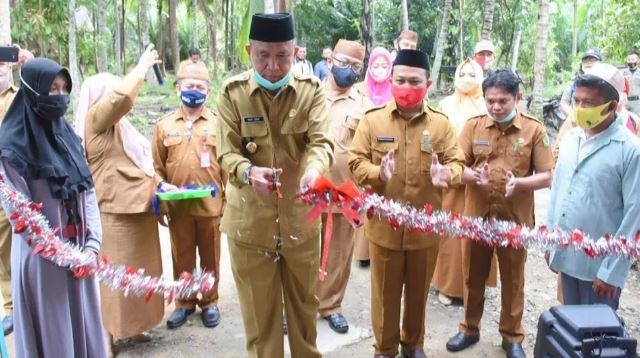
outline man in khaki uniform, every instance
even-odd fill
[[[12,317],[13,309],[13,304],[11,290],[11,266],[10,261],[12,229],[11,225],[2,208],[0,206],[0,293],[2,297],[5,316],[3,320],[3,334],[7,335],[13,332],[13,321]],[[12,102],[18,90],[12,83],[12,63],[4,62],[0,62],[0,124]],[[18,66],[23,64],[34,56],[29,51],[20,49]]]
[[[288,14],[255,14],[252,19],[248,50],[253,68],[226,81],[218,97],[218,159],[223,170],[229,173],[229,183],[226,194],[227,204],[221,230],[227,234],[233,275],[237,286],[245,330],[248,357],[283,357],[283,300],[288,323],[291,353],[293,357],[320,357],[316,344],[316,316],[319,303],[315,295],[318,281],[320,254],[320,224],[307,222],[304,218],[309,209],[295,197],[299,191],[314,184],[321,173],[329,169],[333,161],[333,145],[328,135],[327,106],[322,84],[315,78],[291,74],[295,45],[293,18]]]
[[[337,185],[353,178],[348,166],[348,158],[349,148],[359,121],[363,116],[367,99],[352,88],[362,71],[365,52],[365,47],[356,42],[340,39],[333,50],[333,60],[330,65],[330,72],[325,85],[326,100],[329,112],[330,133],[335,145],[335,162],[330,171],[328,177]],[[333,231],[327,265],[327,277],[318,284],[319,315],[328,321],[330,328],[338,333],[347,333],[349,325],[342,313],[341,304],[344,297],[350,273],[355,240],[356,229],[339,213],[333,213]],[[327,214],[323,214],[323,224],[322,233],[324,234],[326,226]]]
[[[178,278],[182,272],[192,272],[196,265],[196,249],[200,257],[200,267],[204,270],[213,271],[217,282],[213,289],[199,299],[195,297],[176,301],[176,309],[167,321],[168,328],[173,329],[183,325],[190,314],[194,313],[196,304],[202,309],[202,321],[205,327],[216,327],[220,321],[220,314],[217,306],[218,298],[220,247],[220,236],[219,225],[223,210],[225,178],[216,160],[216,115],[204,106],[205,100],[210,91],[210,79],[206,67],[200,64],[189,63],[181,66],[177,74],[176,91],[182,101],[182,107],[162,118],[155,127],[153,139],[153,154],[156,173],[163,178],[158,188],[167,191],[177,190],[176,186],[194,185],[199,186],[215,184],[219,192],[212,198],[197,199],[169,202],[169,226],[171,237],[174,278]]]
[[[469,119],[461,132],[459,142],[464,153],[467,166],[463,175],[463,182],[467,185],[464,215],[513,221],[523,225],[534,227],[534,190],[550,186],[554,160],[544,125],[534,118],[516,111],[515,105],[519,96],[519,80],[510,69],[499,69],[489,74],[483,83],[483,92],[488,114]],[[460,351],[479,341],[480,319],[483,312],[486,282],[490,271],[492,257],[496,250],[500,271],[502,304],[499,329],[503,339],[502,346],[508,358],[525,356],[521,344],[524,338],[524,332],[521,323],[524,305],[524,270],[527,253],[526,249],[502,248],[492,248],[466,240],[463,244],[463,274],[465,285],[464,297],[465,317],[460,326],[460,332],[450,339],[446,346],[449,351]]]
[[[359,124],[350,149],[349,166],[359,184],[369,186],[377,193],[391,199],[409,203],[419,209],[428,204],[437,210],[442,206],[442,187],[460,182],[465,157],[458,146],[455,131],[444,114],[433,110],[423,100],[432,81],[428,80],[429,62],[426,53],[414,50],[400,50],[394,63],[392,92],[395,100],[382,107],[369,110]],[[372,323],[375,339],[375,357],[395,357],[400,343],[402,357],[425,357],[423,346],[424,342],[426,301],[438,254],[439,236],[414,232],[404,227],[394,229],[384,217],[366,220],[365,231],[370,242],[371,272]],[[404,314],[400,330],[400,315],[403,290],[404,294]]]

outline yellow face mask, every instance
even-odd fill
[[[592,129],[600,124],[609,116],[609,112],[602,114],[602,111],[611,105],[611,101],[610,101],[600,106],[589,108],[585,108],[573,107],[573,111],[576,122],[578,126],[584,129]]]

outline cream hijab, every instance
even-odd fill
[[[85,126],[87,114],[91,108],[100,102],[109,100],[110,96],[121,81],[120,77],[107,73],[101,73],[86,79],[82,85],[78,105],[75,114],[75,129],[77,134],[81,137],[84,143],[85,137]],[[149,177],[153,177],[155,173],[151,151],[151,147],[150,143],[144,136],[139,133],[125,116],[116,124],[119,128],[125,154],[129,159]]]
[[[487,113],[482,91],[483,71],[479,64],[472,59],[468,58],[461,64],[456,69],[454,82],[455,90],[453,94],[443,99],[440,103],[440,109],[445,113],[456,130],[456,133],[459,134],[467,120],[473,117],[485,114]],[[467,75],[461,77],[462,71],[469,73],[472,68],[475,78]]]

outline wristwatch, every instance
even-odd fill
[[[242,179],[244,184],[249,185],[251,180],[250,179],[250,170],[252,169],[253,165],[251,165],[244,170]]]
[[[158,183],[156,188],[159,189],[160,189],[165,182],[165,180],[161,179]]]

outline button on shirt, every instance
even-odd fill
[[[547,226],[551,230],[557,227],[566,232],[570,232],[577,228],[594,238],[598,238],[608,233],[617,238],[621,236],[634,238],[640,227],[640,176],[640,141],[624,125],[619,117],[611,126],[600,135],[587,141],[583,141],[584,133],[581,128],[573,128],[562,140],[557,164],[554,174]],[[582,252],[569,248],[553,250],[550,257],[550,267],[573,277],[586,281],[593,281],[597,278],[617,287],[622,287],[628,274],[631,261],[614,256],[592,259]]]

